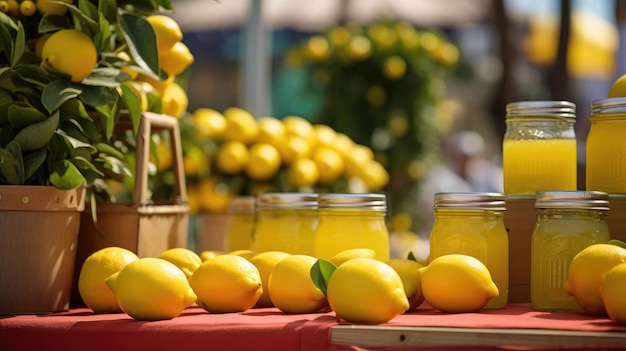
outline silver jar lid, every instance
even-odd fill
[[[485,192],[443,192],[434,194],[434,209],[451,208],[473,210],[481,210],[502,211],[506,211],[505,200],[505,195],[501,193]]]
[[[318,203],[318,194],[312,193],[266,193],[258,196],[256,203],[258,209],[317,209]]]
[[[343,209],[360,209],[376,211],[387,211],[386,200],[386,196],[382,194],[369,193],[365,194],[345,194],[329,193],[327,194],[320,194],[318,201],[319,207],[320,209],[324,208]]]
[[[574,103],[567,101],[522,101],[520,102],[515,102],[507,104],[506,109],[506,118],[540,117],[575,119],[576,117],[576,106]]]
[[[609,210],[609,197],[607,193],[599,191],[545,191],[536,193],[535,208],[542,209],[549,208],[572,209],[582,209],[601,210],[605,211]]]
[[[590,102],[590,115],[605,114],[622,114],[626,113],[626,97],[618,97],[614,98],[609,98],[597,100]]]
[[[253,214],[255,210],[255,198],[252,196],[239,196],[230,200],[228,210],[229,213],[234,214]]]

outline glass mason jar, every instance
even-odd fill
[[[610,98],[590,102],[590,120],[591,124],[586,143],[586,189],[606,192],[612,194],[626,194],[626,137],[626,98]]]
[[[256,219],[253,234],[253,251],[258,253],[268,251],[280,251],[293,254],[313,255],[313,237],[318,224],[317,207],[318,194],[308,193],[267,193],[258,196],[256,203]]]
[[[496,193],[480,193],[436,193],[434,199],[434,214],[435,218],[430,237],[430,260],[449,254],[464,254],[479,259],[489,270],[493,280],[499,291],[499,296],[490,300],[484,308],[493,309],[500,309],[506,307],[508,300],[509,274],[509,243],[507,231],[504,224],[505,198],[504,194]]]
[[[518,197],[533,197],[537,191],[556,190],[577,190],[577,146],[574,128],[575,118],[575,104],[565,101],[526,101],[507,104],[506,125],[506,130],[503,140],[503,165],[504,191],[507,196]]]
[[[575,191],[547,191],[537,193],[535,204],[537,218],[531,241],[531,277],[530,286],[532,307],[537,310],[562,310],[581,311],[574,297],[567,294],[565,288],[570,262],[576,254],[588,246],[599,243],[607,243],[610,239],[608,226],[605,217],[608,210],[608,194],[603,192]]]
[[[230,223],[227,235],[227,249],[229,253],[236,250],[247,250],[252,249],[252,239],[255,216],[255,198],[251,196],[234,197],[229,204],[228,212],[230,215]]]
[[[318,199],[319,209],[319,222],[314,241],[314,257],[329,260],[338,253],[347,249],[360,248],[370,248],[376,253],[376,258],[386,262],[389,258],[389,235],[385,220],[386,212],[386,197],[382,194],[321,194]]]

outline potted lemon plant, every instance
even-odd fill
[[[87,197],[110,199],[105,180],[131,174],[123,152],[117,148],[122,143],[116,132],[123,128],[132,134],[138,131],[143,109],[153,108],[160,112],[164,101],[156,90],[151,97],[139,92],[132,80],[139,74],[158,83],[169,76],[160,69],[156,30],[146,18],[158,10],[172,10],[169,0],[139,2],[130,0],[93,2],[85,0],[43,1],[34,2],[25,0],[18,4],[12,0],[0,6],[0,168],[0,266],[12,268],[0,271],[0,314],[52,312],[68,309],[72,283],[80,216]],[[142,98],[150,100],[150,107],[142,104]]]

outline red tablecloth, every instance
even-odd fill
[[[339,351],[360,349],[352,346],[330,344],[328,340],[330,328],[336,325],[348,323],[337,321],[333,312],[308,314],[288,315],[274,308],[252,309],[242,313],[210,314],[196,306],[187,309],[178,317],[166,321],[144,322],[134,320],[124,313],[110,314],[94,314],[87,308],[74,309],[67,312],[36,316],[28,315],[0,317],[0,350],[146,350],[326,350]],[[507,309],[464,314],[442,314],[426,306],[413,313],[398,316],[386,325],[483,328],[533,328],[596,331],[612,331],[626,333],[626,327],[617,325],[606,318],[589,316],[576,313],[553,313],[533,311],[528,305],[510,305]],[[463,351],[493,349],[499,348],[463,347]],[[433,351],[438,348],[426,348]]]

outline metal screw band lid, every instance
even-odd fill
[[[252,196],[243,196],[239,197],[234,197],[229,203],[228,212],[232,214],[253,214],[255,210],[255,198]]]
[[[507,104],[506,109],[506,118],[540,117],[576,119],[576,106],[574,103],[567,101],[522,101],[520,102],[515,102]]]
[[[501,193],[483,192],[444,192],[435,194],[434,199],[434,209],[450,208],[474,210],[506,211],[505,200],[505,195]]]
[[[584,209],[601,210],[605,211],[609,210],[609,197],[607,193],[598,191],[546,191],[536,193],[535,208],[541,209],[550,208],[565,208]]]
[[[364,194],[338,194],[330,193],[328,194],[320,194],[318,201],[319,207],[320,209],[324,208],[351,209],[361,209],[377,211],[387,211],[386,200],[386,196],[383,194],[376,194],[372,193]]]
[[[258,209],[276,209],[280,208],[285,209],[317,209],[318,205],[318,194],[312,193],[266,193],[258,196],[256,204]]]
[[[621,114],[626,113],[626,98],[622,97],[616,98],[611,98],[596,100],[590,102],[590,115],[605,114]]]

